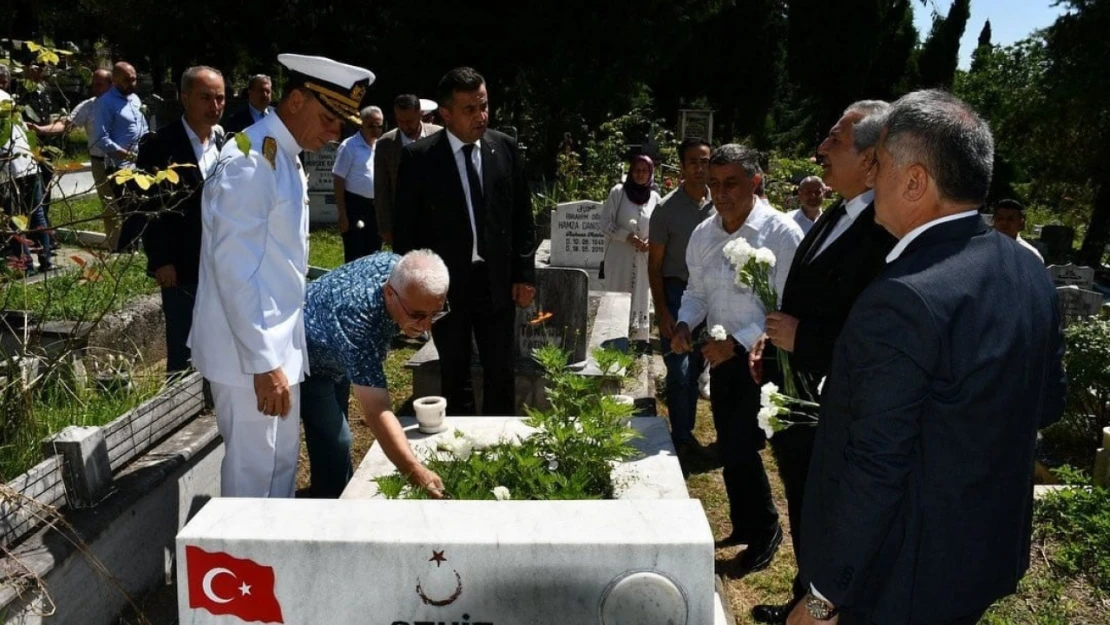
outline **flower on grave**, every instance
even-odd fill
[[[444,450],[451,454],[460,460],[467,460],[474,450],[474,445],[472,440],[468,437],[460,435],[439,443],[438,448]]]
[[[547,467],[548,471],[554,471],[558,470],[559,466],[559,462],[556,458],[552,456],[547,456]]]
[[[718,341],[723,341],[727,339],[728,335],[726,331],[722,326],[718,324],[713,326],[709,331],[709,335],[713,340]]]
[[[511,495],[509,489],[503,486],[498,486],[491,490],[491,492],[497,501],[511,500]]]

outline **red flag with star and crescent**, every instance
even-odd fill
[[[190,608],[206,610],[215,615],[234,615],[247,622],[284,623],[280,605],[275,595],[275,576],[273,567],[262,565],[248,559],[240,559],[221,552],[208,552],[194,546],[186,546],[185,550]]]

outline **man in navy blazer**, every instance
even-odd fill
[[[857,300],[839,338],[824,391],[803,510],[805,537],[801,547],[801,572],[811,591],[789,616],[789,625],[817,623],[908,625],[974,625],[994,600],[1013,592],[1029,564],[1035,439],[1037,431],[1062,415],[1065,391],[1061,322],[1055,291],[1041,264],[1013,240],[987,228],[978,213],[990,185],[994,144],[988,125],[966,104],[944,91],[918,91],[901,98],[886,114],[872,174],[877,222],[900,240],[887,257],[888,266]]]

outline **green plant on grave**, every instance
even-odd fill
[[[1036,537],[1044,544],[1054,571],[1069,577],[1084,577],[1106,597],[1110,597],[1110,538],[1110,489],[1093,485],[1090,476],[1080,471],[1066,467],[1056,470],[1058,478],[1071,487],[1053,491],[1035,504],[1034,519]]]
[[[516,436],[487,445],[458,430],[440,444],[438,450],[424,460],[427,466],[444,480],[446,496],[455,499],[500,499],[567,500],[612,498],[615,486],[611,474],[614,464],[634,456],[637,452],[630,443],[637,434],[625,424],[635,408],[620,403],[602,391],[602,376],[581,376],[567,369],[568,352],[551,345],[534,350],[533,357],[545,370],[549,408],[527,408],[528,418],[524,423],[534,429],[530,436]],[[427,497],[425,492],[408,484],[404,476],[393,474],[375,480],[381,493],[388,498],[422,499]],[[613,354],[611,349],[595,351],[595,360],[609,364],[601,370],[618,377],[628,364],[624,357]]]
[[[1092,467],[1095,452],[1099,445],[1102,429],[1110,425],[1110,333],[1110,321],[1093,318],[1074,323],[1065,330],[1066,353],[1063,359],[1068,381],[1067,401],[1064,415],[1060,422],[1044,430],[1044,438],[1050,452],[1069,464],[1088,469]]]

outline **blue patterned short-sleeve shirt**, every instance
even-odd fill
[[[379,253],[364,257],[336,268],[308,285],[304,311],[310,370],[312,376],[326,376],[338,382],[344,378],[356,385],[379,388],[387,387],[383,365],[391,339],[399,330],[386,309],[383,287],[400,256],[390,253]]]

